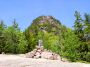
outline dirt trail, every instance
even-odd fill
[[[25,58],[24,55],[0,55],[0,67],[90,67],[90,65],[88,64],[79,63],[75,63],[63,62],[59,60],[54,60],[40,59],[35,59],[29,58]]]

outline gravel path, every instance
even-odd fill
[[[35,59],[29,58],[25,58],[24,55],[0,55],[0,67],[90,67],[90,65],[88,64],[79,63],[75,63],[63,62],[59,60],[54,60],[40,59]]]

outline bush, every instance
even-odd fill
[[[86,61],[89,62],[90,62],[90,53],[89,51],[86,55]]]
[[[50,50],[54,52],[59,53],[58,44],[59,46],[59,37],[55,35],[49,33],[45,33],[43,41],[44,47],[46,49]]]
[[[80,42],[76,35],[75,35],[71,29],[67,29],[67,31],[64,35],[64,43],[61,47],[63,48],[61,48],[62,54],[62,56],[67,58],[71,60],[72,61],[77,61],[75,60],[79,59],[79,53],[77,49],[81,43]]]

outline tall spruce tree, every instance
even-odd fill
[[[85,16],[84,25],[84,32],[86,40],[86,41],[89,40],[90,40],[90,15],[86,13],[85,12],[84,18]]]
[[[79,12],[75,11],[75,15],[74,15],[76,19],[74,23],[74,27],[75,31],[74,29],[76,35],[80,38],[81,41],[83,38],[83,24],[82,23],[83,21]]]

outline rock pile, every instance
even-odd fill
[[[32,51],[26,54],[26,57],[29,58],[33,58],[37,59],[41,58],[53,60],[60,60],[60,56],[59,55],[47,50],[42,47],[44,46],[39,47],[38,45],[36,48],[37,49],[35,49]]]

